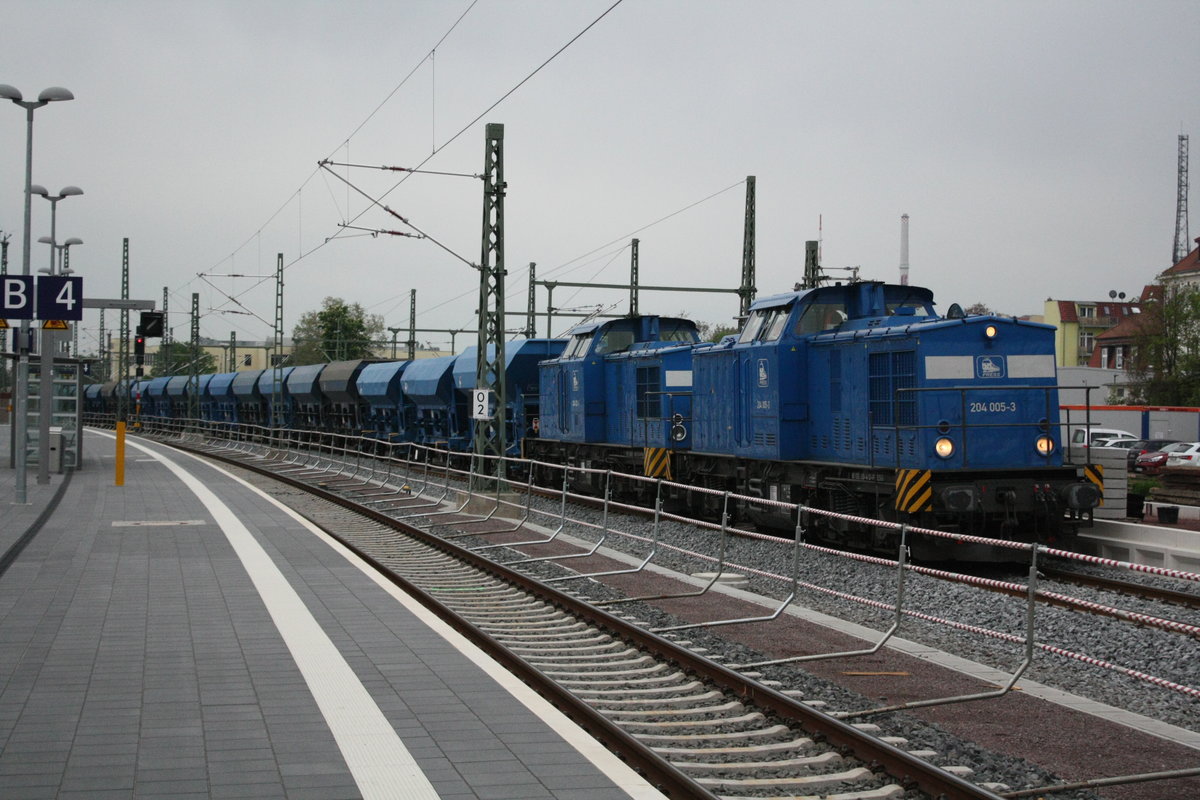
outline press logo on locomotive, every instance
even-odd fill
[[[976,357],[976,377],[986,379],[996,379],[1005,377],[1005,365],[1003,356],[986,355]]]

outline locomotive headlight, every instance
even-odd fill
[[[1038,453],[1042,456],[1049,456],[1055,451],[1054,443],[1051,437],[1047,436],[1042,436],[1037,438],[1035,445]]]
[[[948,458],[954,453],[955,447],[953,441],[945,437],[941,437],[935,443],[935,453],[940,457],[944,459]]]
[[[672,440],[676,442],[682,442],[687,436],[687,431],[685,426],[681,424],[674,424],[671,429],[670,434]]]
[[[984,328],[984,334],[986,339],[991,340],[995,338],[998,332],[998,328],[994,325],[990,324]]]

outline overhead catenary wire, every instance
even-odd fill
[[[625,0],[616,0],[612,4],[528,74],[423,159],[415,166],[418,170],[472,128],[485,116],[496,108],[557,58],[621,4]],[[428,52],[410,72],[352,132],[334,152],[344,147],[348,150],[350,140],[361,130],[412,76],[429,57]],[[229,255],[217,262],[214,267],[233,257],[278,216],[287,205],[302,192],[314,175],[323,170],[319,166],[273,215],[252,235]],[[282,267],[286,271],[337,239],[344,238],[339,230],[306,251],[301,252]],[[441,45],[476,4],[478,0],[474,0],[471,4],[430,51],[430,54]],[[459,260],[476,269],[474,264],[458,255],[436,239],[425,233],[425,237]],[[413,174],[409,171],[379,197],[381,201],[390,195]],[[372,208],[374,203],[345,221],[349,223],[355,223]],[[241,297],[262,285],[265,279],[248,287],[236,296]],[[232,300],[236,299],[213,285],[214,290]],[[197,273],[198,278],[204,273]]]

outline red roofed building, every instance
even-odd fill
[[[1161,282],[1167,285],[1176,284],[1187,284],[1200,287],[1200,246],[1199,246],[1182,259],[1159,276]],[[1196,237],[1195,242],[1200,245],[1200,237]]]
[[[1044,306],[1044,322],[1058,327],[1056,342],[1056,362],[1059,367],[1086,366],[1091,362],[1098,338],[1121,324],[1140,310],[1140,304],[1136,298],[1132,301],[1115,298],[1110,300],[1089,301],[1048,299]]]

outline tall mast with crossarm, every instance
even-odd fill
[[[476,406],[480,396],[495,403],[488,418],[488,409],[475,409],[474,453],[481,457],[497,457],[494,465],[497,475],[502,474],[503,465],[499,459],[506,453],[506,407],[504,328],[505,311],[504,216],[504,201],[506,186],[503,173],[503,124],[489,123],[486,127],[482,244],[480,261],[476,380]],[[488,471],[488,465],[480,463],[480,471]]]

